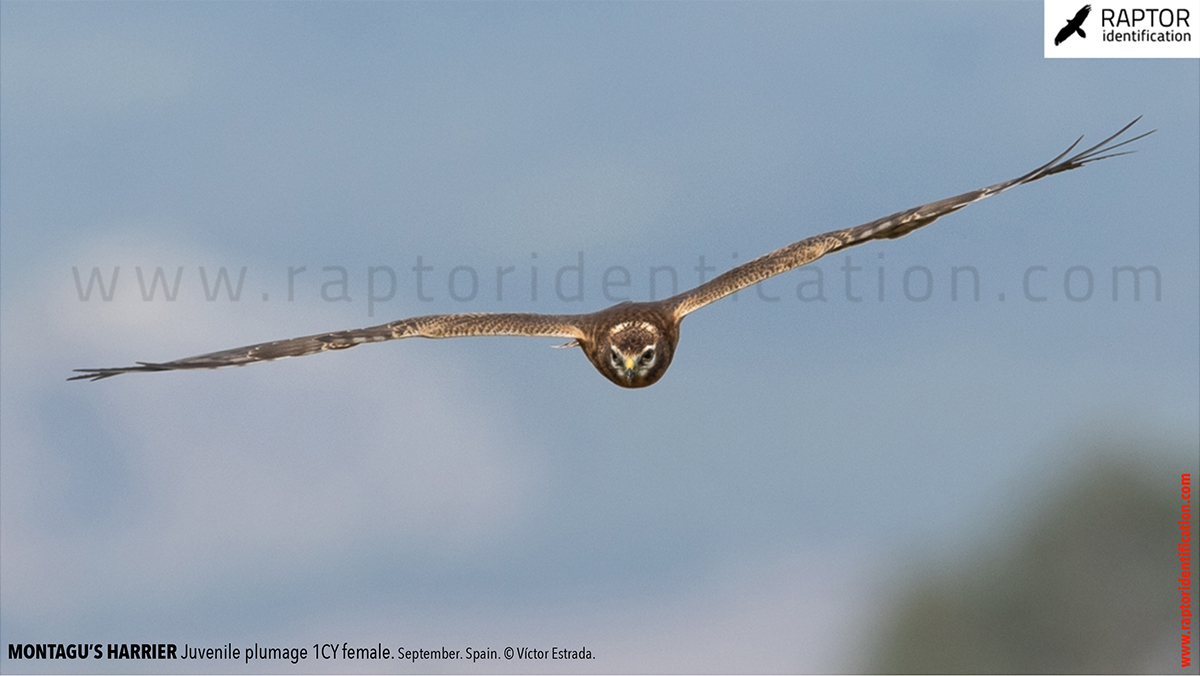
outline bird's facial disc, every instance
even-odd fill
[[[647,372],[654,367],[655,360],[659,357],[654,345],[649,345],[638,350],[634,349],[627,353],[623,349],[613,345],[608,348],[608,363],[612,364],[613,370],[626,381],[631,381],[636,377],[646,376]]]
[[[649,321],[631,320],[616,324],[608,330],[606,338],[596,353],[588,355],[595,366],[610,380],[621,387],[636,388],[645,387],[659,380],[670,363],[673,345],[660,329]]]
[[[609,360],[612,367],[619,377],[627,382],[645,376],[656,363],[657,355],[656,344],[651,344],[638,349],[631,349],[627,352],[615,345],[610,346]]]

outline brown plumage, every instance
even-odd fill
[[[68,380],[98,380],[129,372],[220,368],[349,348],[366,343],[414,337],[433,338],[512,335],[571,338],[564,347],[579,346],[595,367],[608,379],[621,387],[634,388],[649,386],[658,381],[669,367],[679,338],[679,325],[686,315],[732,293],[815,260],[829,253],[875,239],[896,239],[979,200],[1029,182],[1127,152],[1110,152],[1154,132],[1147,132],[1118,143],[1111,143],[1139,120],[1135,120],[1097,145],[1068,158],[1082,137],[1052,161],[1014,179],[903,211],[855,227],[834,231],[796,242],[742,265],[688,291],[660,301],[621,303],[590,314],[550,315],[527,313],[481,313],[432,315],[403,319],[373,327],[333,332],[247,346],[162,363],[140,362],[136,366],[75,370],[82,374]]]

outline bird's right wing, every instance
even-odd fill
[[[541,336],[579,339],[586,336],[582,325],[588,315],[548,315],[525,313],[470,313],[421,316],[399,320],[378,326],[319,334],[240,347],[167,362],[139,362],[134,366],[109,368],[75,369],[81,374],[67,380],[98,380],[125,373],[196,369],[211,369],[313,354],[324,351],[345,349],[366,343],[414,337],[437,338],[480,336]]]

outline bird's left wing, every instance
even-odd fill
[[[1111,143],[1138,121],[1139,117],[1099,144],[1067,158],[1079,143],[1082,137],[1051,161],[1021,176],[1007,181],[896,213],[855,227],[825,233],[791,244],[731,270],[695,288],[662,301],[679,318],[724,297],[768,278],[811,262],[829,253],[872,240],[898,238],[975,202],[1017,186],[1035,181],[1054,174],[1078,168],[1088,163],[1127,153],[1111,151],[1150,134],[1153,130],[1118,143]]]
[[[589,315],[549,315],[525,313],[471,313],[422,316],[404,319],[378,326],[319,334],[240,347],[162,363],[139,362],[134,366],[110,368],[76,369],[81,374],[67,380],[99,380],[124,373],[217,368],[242,365],[288,357],[303,356],[329,350],[347,349],[361,344],[414,337],[437,338],[480,336],[534,336],[584,338],[585,332],[582,326]]]
[[[1063,42],[1075,32],[1076,28],[1072,22],[1067,22],[1069,23],[1059,30],[1054,40],[1054,44],[1057,46]]]

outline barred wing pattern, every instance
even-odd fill
[[[541,336],[580,339],[586,335],[580,325],[587,315],[546,315],[527,313],[471,313],[421,316],[399,320],[378,326],[319,334],[240,347],[162,363],[138,362],[136,366],[92,369],[75,369],[81,374],[68,380],[98,380],[125,373],[218,368],[313,354],[324,351],[347,349],[361,344],[414,337],[441,338],[480,336]]]
[[[1115,144],[1109,145],[1139,120],[1140,116],[1099,144],[1066,158],[1082,140],[1082,136],[1062,153],[1046,164],[1014,179],[896,213],[859,226],[818,235],[784,247],[733,269],[693,289],[666,300],[676,317],[680,318],[719,299],[771,277],[809,263],[829,253],[872,240],[898,238],[975,202],[1047,176],[1081,167],[1089,163],[1131,152],[1110,152],[1150,134],[1153,130]]]

